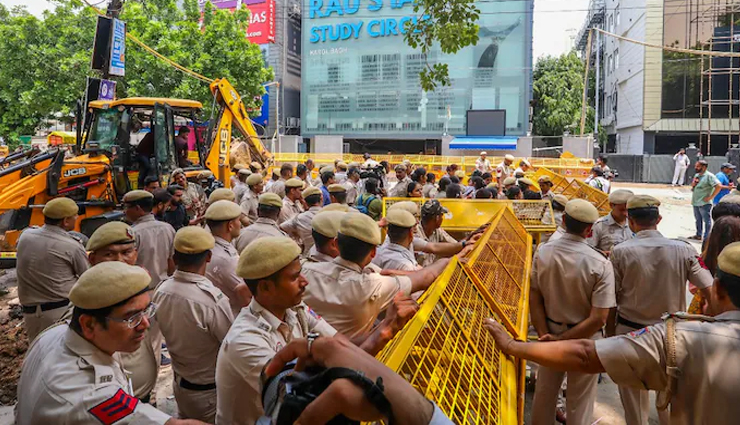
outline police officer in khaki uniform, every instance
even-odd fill
[[[740,243],[733,243],[724,248],[718,259],[718,273],[710,290],[709,314],[713,317],[677,315],[661,323],[620,336],[594,341],[585,339],[554,342],[524,343],[513,340],[501,325],[491,320],[486,321],[485,325],[493,335],[497,345],[504,353],[562,370],[593,374],[606,372],[617,384],[638,389],[662,391],[658,398],[661,404],[670,401],[670,419],[672,424],[702,424],[725,425],[736,424],[740,413],[740,405],[737,401],[737,395],[740,390],[740,369],[734,366],[740,363]]]
[[[151,212],[153,205],[153,195],[148,192],[140,190],[136,190],[127,193],[123,198],[124,210],[127,220],[132,223],[132,228],[134,229],[138,254],[137,265],[148,271],[151,278],[150,289],[154,289],[158,283],[167,278],[174,270],[175,266],[172,258],[175,230],[170,224],[156,220]],[[161,351],[162,337],[156,320],[151,323],[150,333],[152,349],[156,361],[161,361],[166,365],[167,359],[163,356]]]
[[[236,274],[236,267],[239,255],[232,242],[240,234],[241,226],[239,219],[242,210],[234,203],[227,201],[218,201],[207,208],[205,217],[208,227],[215,240],[215,247],[211,250],[212,256],[206,267],[206,276],[213,284],[217,288],[225,294],[229,301],[234,316],[236,316],[242,308],[247,306],[251,300],[251,294],[242,280]]]
[[[23,425],[64,423],[71,424],[166,424],[170,425],[197,424],[202,422],[178,420],[135,398],[127,373],[121,365],[118,352],[135,352],[141,344],[156,308],[150,301],[150,275],[142,268],[115,261],[109,261],[94,266],[82,274],[68,295],[74,307],[70,324],[61,323],[42,333],[31,345],[24,361],[18,388],[18,403],[16,407],[16,424]]]
[[[555,193],[551,190],[553,186],[552,180],[549,176],[545,175],[538,178],[538,184],[541,190],[542,199],[551,201],[554,199]]]
[[[261,173],[254,173],[246,179],[246,183],[250,189],[243,194],[240,206],[242,210],[247,216],[252,224],[258,219],[258,199],[264,188],[263,177]]]
[[[338,211],[322,211],[314,217],[311,223],[312,229],[312,236],[313,246],[301,264],[308,262],[316,263],[323,262],[330,262],[339,255],[337,240],[339,225],[346,213]]]
[[[551,202],[553,213],[553,218],[547,213],[543,218],[543,223],[548,224],[555,224],[556,228],[556,231],[552,233],[543,234],[541,238],[541,245],[551,240],[556,240],[563,236],[565,232],[563,225],[563,218],[565,207],[569,200],[565,195],[559,194],[554,196]]]
[[[237,177],[238,179],[236,183],[232,188],[234,192],[235,196],[235,201],[237,204],[241,204],[242,198],[249,190],[249,186],[246,182],[247,178],[253,173],[248,169],[243,168],[238,170]]]
[[[408,186],[411,181],[407,174],[408,171],[406,165],[400,164],[395,167],[395,173],[397,181],[396,185],[389,191],[389,197],[404,197],[408,196],[407,191]]]
[[[421,207],[421,218],[420,222],[416,227],[415,236],[429,243],[447,243],[454,244],[458,243],[455,239],[450,236],[446,231],[441,228],[444,218],[444,214],[448,214],[449,210],[441,205],[439,201],[435,200],[429,200]],[[421,252],[416,254],[420,265],[424,267],[432,264],[437,258],[434,254]]]
[[[331,202],[333,204],[338,204],[347,206],[348,211],[349,207],[347,203],[347,191],[346,187],[341,184],[334,183],[328,186],[327,189],[329,193]]]
[[[322,195],[321,190],[315,187],[308,187],[302,191],[302,196],[309,209],[284,222],[280,226],[281,229],[295,239],[301,241],[303,248],[303,256],[308,255],[314,243],[311,224],[312,220],[322,208]]]
[[[241,253],[236,273],[245,280],[254,297],[250,305],[241,311],[223,341],[218,356],[216,371],[217,395],[217,409],[216,424],[254,424],[262,414],[262,385],[260,375],[264,367],[278,351],[294,339],[306,337],[312,332],[330,338],[337,331],[309,309],[302,301],[301,296],[307,283],[301,274],[301,266],[299,260],[301,249],[293,240],[283,237],[265,237],[257,243],[251,244]]]
[[[214,423],[216,412],[216,392],[215,375],[217,355],[221,344],[234,319],[228,299],[206,276],[206,265],[211,258],[211,251],[215,245],[215,238],[207,231],[195,225],[179,229],[174,241],[175,251],[174,257],[177,268],[172,277],[162,282],[154,293],[153,300],[158,306],[158,314],[161,330],[167,342],[172,361],[174,376],[173,390],[178,407],[178,417],[197,419],[210,423]]]
[[[127,220],[132,223],[132,227],[135,231],[136,242],[138,253],[137,264],[147,270],[151,276],[151,290],[159,283],[166,278],[174,271],[174,263],[172,262],[173,246],[175,231],[168,223],[157,221],[151,212],[153,205],[153,194],[142,190],[135,190],[127,193],[123,198],[124,210]]]
[[[269,192],[260,195],[258,212],[259,218],[251,225],[241,230],[240,235],[234,240],[234,244],[238,252],[242,252],[251,242],[257,239],[270,236],[288,236],[277,224],[277,219],[280,213],[282,206],[282,199],[277,195]]]
[[[285,196],[282,200],[282,206],[279,217],[277,221],[279,225],[291,219],[304,211],[302,200],[302,191],[304,182],[297,178],[291,178],[285,182]]]
[[[557,240],[542,244],[534,256],[531,274],[530,309],[533,324],[541,340],[557,340],[589,338],[595,339],[601,336],[601,331],[608,318],[609,310],[616,306],[612,265],[604,255],[586,243],[586,237],[599,216],[595,207],[585,200],[575,199],[567,203],[563,220],[567,233]],[[597,376],[569,371],[567,378],[567,414],[568,424],[591,424],[596,391]],[[545,363],[539,368],[532,409],[532,425],[551,424],[555,416],[557,395],[564,377],[564,372],[548,368]]]
[[[407,296],[415,292],[426,289],[443,270],[448,261],[440,261],[430,267],[411,273],[406,276],[384,276],[379,273],[381,269],[371,263],[381,239],[380,229],[375,221],[366,214],[345,214],[340,224],[338,239],[339,256],[329,263],[305,263],[302,271],[310,283],[306,288],[304,299],[309,306],[320,314],[339,332],[350,338],[369,333],[378,315],[390,305],[397,293],[401,292]]]
[[[694,248],[686,242],[666,238],[656,229],[662,218],[659,213],[660,201],[648,195],[636,195],[631,198],[626,206],[629,212],[629,226],[636,234],[635,238],[615,246],[611,256],[614,271],[617,297],[617,312],[616,321],[612,318],[607,326],[607,335],[626,334],[661,322],[662,315],[667,312],[686,311],[686,280],[700,289],[705,299],[709,299],[710,291],[713,279],[711,273],[703,267]],[[619,386],[620,394],[625,411],[627,425],[647,425],[649,409],[648,392],[627,386]],[[668,412],[661,412],[661,423],[670,423]]]
[[[33,340],[40,332],[64,316],[69,310],[68,294],[77,279],[89,266],[87,255],[82,244],[71,236],[68,232],[74,229],[78,216],[78,206],[72,199],[62,197],[51,200],[44,207],[43,211],[45,223],[41,228],[29,228],[22,233],[19,239],[17,249],[17,264],[18,294],[24,317],[24,325],[29,341]]]
[[[389,210],[386,216],[386,220],[388,224],[387,230],[390,243],[379,247],[371,263],[383,269],[406,271],[415,271],[421,268],[417,262],[413,252],[411,251],[414,235],[414,230],[417,225],[417,221],[411,213],[402,209]]]
[[[225,200],[229,201],[236,204],[238,207],[239,203],[236,199],[236,195],[234,191],[224,188],[219,188],[214,190],[209,197],[208,202],[209,206],[218,201]],[[240,216],[240,220],[242,227],[246,227],[251,223],[247,215],[242,211]]]
[[[633,192],[626,190],[615,190],[609,194],[609,201],[611,208],[611,212],[607,215],[601,218],[593,225],[592,234],[587,240],[589,244],[608,254],[611,252],[614,246],[625,241],[633,238],[633,233],[627,221],[627,202],[634,196]]]
[[[122,222],[109,222],[96,229],[89,239],[87,246],[91,265],[95,266],[100,263],[108,261],[119,261],[134,266],[137,260],[138,253],[136,249],[134,231],[130,226]],[[136,351],[120,353],[121,364],[125,370],[131,372],[131,379],[133,391],[133,395],[145,403],[149,403],[152,392],[156,384],[160,358],[156,357],[152,341],[152,329],[150,326],[145,332],[145,339]],[[160,335],[154,335],[157,339]]]
[[[510,155],[506,155],[503,161],[497,166],[495,171],[498,181],[505,185],[502,181],[508,177],[513,176],[514,170],[513,163],[515,160],[514,156]]]

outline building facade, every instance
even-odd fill
[[[404,152],[439,152],[439,145],[444,135],[465,135],[467,110],[505,110],[506,135],[526,135],[529,123],[529,101],[531,97],[532,41],[532,1],[480,2],[480,39],[477,45],[465,48],[453,55],[444,55],[437,45],[427,57],[404,42],[405,23],[417,19],[411,0],[349,0],[342,2],[313,0],[303,4],[302,19],[301,133],[306,140],[317,136],[343,136],[345,149]],[[427,64],[448,63],[451,85],[427,93],[420,88],[419,73]]]
[[[608,151],[623,154],[671,154],[691,143],[696,144],[705,155],[724,155],[730,145],[737,142],[740,119],[738,112],[740,59],[705,59],[703,65],[700,55],[673,52],[641,45],[607,35],[596,36],[590,52],[586,52],[588,28],[597,27],[627,39],[638,40],[653,45],[712,51],[740,51],[740,32],[736,22],[740,17],[740,0],[592,0],[590,10],[578,39],[578,46],[583,54],[591,54],[594,62],[598,61],[600,81],[597,97],[599,101],[599,120],[608,135]]]

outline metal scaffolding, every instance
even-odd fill
[[[712,135],[717,141],[717,136],[727,138],[728,147],[732,145],[733,136],[740,136],[740,96],[735,94],[738,90],[736,78],[740,78],[740,58],[720,58],[702,55],[700,69],[700,132],[699,147],[701,151],[705,139],[707,156],[711,154]],[[707,42],[702,43],[701,50],[714,51],[740,52],[740,31],[735,19],[740,19],[740,4],[731,0],[714,0],[709,8],[698,16],[692,23],[697,29],[697,37],[702,23],[710,23],[714,26],[712,33]],[[713,119],[724,121],[725,115],[727,119],[726,124],[716,121],[713,129]],[[737,129],[733,125],[733,120],[737,120]],[[723,31],[725,25],[727,29]]]

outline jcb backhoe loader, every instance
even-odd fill
[[[140,143],[138,129],[144,123],[149,122],[154,142],[154,151],[149,162],[162,183],[166,183],[172,170],[177,167],[174,142],[176,121],[197,125],[203,107],[199,101],[161,98],[128,98],[111,101],[93,101],[88,106],[89,118],[79,133],[75,157],[65,158],[65,150],[53,149],[0,169],[0,233],[5,233],[1,250],[13,250],[22,230],[29,226],[43,224],[42,210],[45,203],[58,196],[66,196],[75,200],[80,208],[80,219],[76,230],[88,236],[103,223],[121,217],[121,212],[115,210],[123,194],[136,186],[139,164],[136,158],[136,146]],[[248,143],[249,151],[245,162],[257,161],[266,169],[272,162],[272,156],[263,146],[248,116],[240,96],[226,79],[218,79],[209,85],[216,104],[203,141],[196,130],[197,164],[185,169],[187,177],[194,177],[205,169],[211,170],[218,179],[228,186],[230,171],[229,154],[233,137]]]

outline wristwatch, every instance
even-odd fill
[[[307,335],[308,354],[311,355],[312,346],[315,340],[320,337],[320,334],[316,332],[309,332]]]

